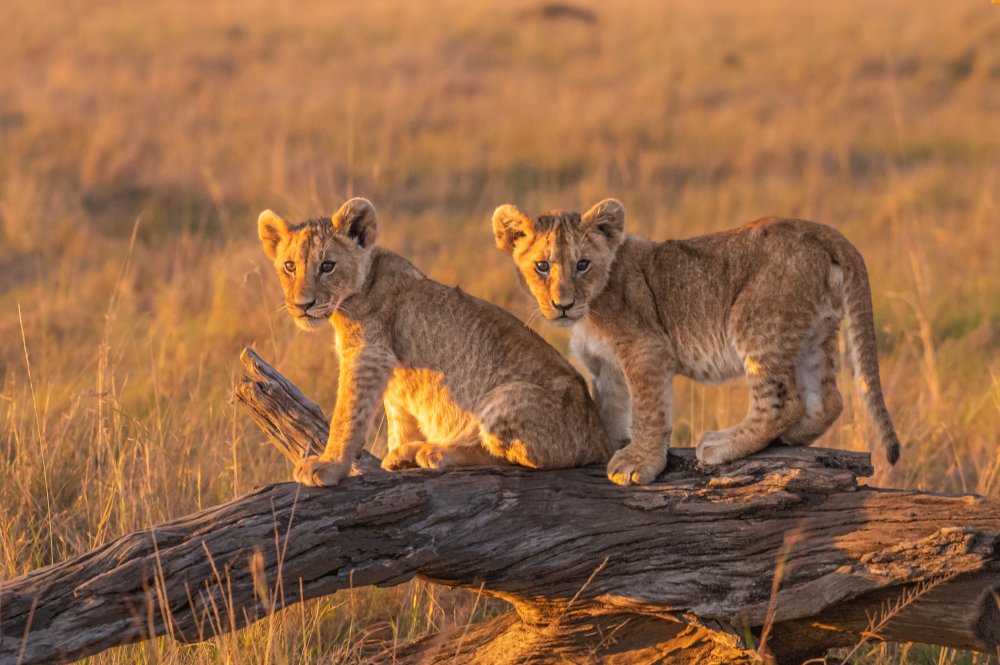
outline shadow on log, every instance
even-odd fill
[[[68,662],[108,648],[164,634],[185,642],[244,627],[283,606],[350,587],[395,585],[417,576],[446,585],[474,589],[508,600],[515,610],[498,619],[415,641],[372,656],[373,662],[488,663],[606,662],[611,663],[795,663],[873,634],[885,639],[925,642],[995,653],[1000,642],[1000,500],[858,487],[857,478],[871,473],[868,454],[810,448],[775,448],[710,472],[699,471],[690,450],[671,450],[668,471],[653,486],[622,488],[609,483],[600,467],[541,473],[513,467],[384,473],[368,455],[356,467],[364,473],[325,490],[278,482],[234,501],[120,538],[92,552],[0,584],[0,663]],[[273,441],[290,459],[322,447],[328,428],[320,410],[249,349],[242,355],[248,374],[236,395]]]

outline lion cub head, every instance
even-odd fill
[[[265,252],[274,263],[285,294],[287,310],[299,327],[308,330],[320,327],[339,307],[343,301],[360,290],[366,278],[371,261],[371,251],[376,239],[377,223],[374,206],[365,198],[353,198],[345,203],[331,218],[312,219],[298,224],[291,224],[270,210],[261,213],[258,220],[258,232]]]
[[[504,205],[497,208],[492,219],[497,246],[512,256],[522,281],[536,300],[544,317],[555,325],[569,326],[587,314],[589,303],[605,289],[616,253],[623,240],[624,206],[616,199],[605,199],[583,214],[564,211],[554,211],[531,218],[512,205]]]

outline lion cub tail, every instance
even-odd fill
[[[900,443],[885,403],[880,379],[870,283],[864,260],[856,248],[841,235],[837,250],[844,271],[844,301],[848,319],[847,336],[851,362],[856,380],[869,416],[881,441],[887,460],[893,465],[900,456]]]

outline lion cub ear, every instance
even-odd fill
[[[275,260],[277,253],[277,246],[289,233],[289,227],[288,222],[269,209],[260,213],[258,220],[258,233],[265,252],[270,259]]]
[[[377,236],[377,216],[373,204],[365,198],[356,197],[345,202],[337,212],[331,218],[334,229],[352,239],[362,248],[369,247],[374,244]]]
[[[534,221],[515,206],[510,204],[505,204],[495,209],[492,218],[492,224],[495,236],[497,247],[509,254],[513,252],[516,241],[534,232]]]
[[[625,209],[621,202],[611,197],[596,204],[581,216],[582,226],[588,231],[595,230],[601,234],[613,248],[617,248],[623,238],[623,230],[625,218]]]

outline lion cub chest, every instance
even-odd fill
[[[475,405],[464,405],[454,389],[450,387],[442,372],[425,368],[396,367],[393,372],[383,397],[385,402],[396,409],[410,414],[416,419],[419,429],[428,440],[449,440],[472,427],[476,427],[478,422],[471,410]]]

